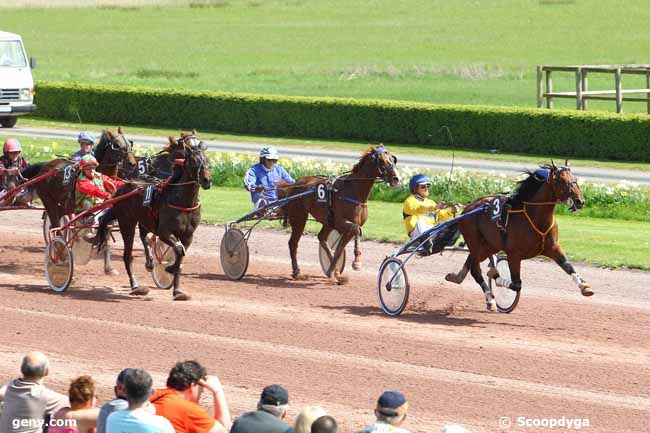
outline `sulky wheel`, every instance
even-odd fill
[[[319,259],[322,271],[326,275],[331,263],[326,251],[319,244]],[[333,254],[335,250],[341,237],[338,231],[334,230],[328,235],[327,243]],[[337,262],[336,267],[339,272],[339,274],[343,273],[345,267],[346,259],[346,252],[344,249]]]
[[[489,279],[489,286],[495,298],[498,311],[502,313],[510,313],[515,309],[519,301],[520,293],[512,290],[508,287],[511,282],[511,276],[506,256],[499,256],[497,259],[496,268],[498,272],[498,276]]]
[[[174,280],[174,275],[166,271],[166,268],[174,262],[176,258],[173,248],[158,239],[155,239],[153,247],[153,260],[154,266],[152,272],[152,277],[156,286],[161,289],[168,289],[172,287]]]
[[[67,245],[65,241],[62,237],[54,237],[46,247],[45,254],[45,274],[49,287],[56,292],[63,292],[68,288],[72,280],[74,264],[72,251]]]
[[[249,251],[246,239],[244,233],[239,229],[235,228],[231,228],[226,231],[221,241],[220,252],[220,259],[223,270],[227,277],[232,280],[240,280],[246,273],[249,262]]]
[[[408,302],[410,288],[406,272],[402,262],[396,258],[386,258],[382,263],[379,269],[377,287],[377,291],[380,305],[383,311],[390,316],[396,316],[402,313]]]
[[[42,217],[43,221],[43,236],[46,244],[50,243],[50,236],[51,222],[49,216],[45,210]],[[70,221],[70,216],[64,215],[60,220],[60,227],[66,224]]]

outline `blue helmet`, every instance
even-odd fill
[[[429,177],[424,174],[415,174],[417,175],[412,176],[409,183],[409,188],[411,193],[415,194],[415,190],[417,186],[418,185],[422,184],[426,184],[431,185],[432,183]]]
[[[93,133],[92,135],[92,132],[87,131],[83,131],[79,133],[78,140],[79,142],[83,140],[86,141],[92,142],[94,145],[95,141],[95,137]]]

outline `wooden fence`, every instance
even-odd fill
[[[567,66],[555,66],[541,65],[537,66],[537,107],[541,108],[546,98],[546,108],[553,108],[553,98],[568,98],[576,100],[576,110],[588,110],[588,100],[609,100],[616,101],[616,113],[623,113],[623,101],[642,102],[647,103],[647,111],[650,115],[650,65],[644,64],[635,64],[633,65],[589,65]],[[575,91],[559,92],[553,91],[552,72],[573,72],[575,76]],[[614,74],[614,90],[589,90],[588,76],[592,73]],[[622,78],[625,74],[634,75],[646,75],[646,88],[640,89],[623,89]]]

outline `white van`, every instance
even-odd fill
[[[33,58],[28,61],[21,37],[15,34],[0,31],[0,126],[10,128],[16,124],[17,116],[27,114],[35,111],[36,107],[34,103],[34,84],[31,70],[36,66]]]

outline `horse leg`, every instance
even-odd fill
[[[145,288],[139,288],[135,275],[133,273],[132,268],[133,256],[132,258],[133,243],[135,236],[135,225],[132,225],[120,224],[120,230],[123,238],[124,248],[123,259],[130,283],[131,290],[130,294],[139,296],[148,294],[149,289]],[[103,251],[109,251],[110,255],[110,248],[107,244]]]
[[[360,226],[350,221],[344,221],[343,224],[336,227],[341,234],[341,238],[340,238],[329,268],[326,274],[328,277],[332,276],[335,280],[337,284],[344,284],[347,282],[347,278],[342,276],[341,275],[336,265],[347,245],[352,238],[356,236],[360,236],[361,233]]]
[[[180,277],[182,265],[185,255],[187,249],[190,245],[192,241],[193,233],[185,233],[177,243],[175,246],[176,259],[178,263],[178,268],[174,274],[173,289],[173,301],[186,301],[191,299],[191,296],[183,292],[180,288]],[[179,243],[182,248],[182,254],[180,254],[181,249],[178,245]]]
[[[354,239],[354,259],[352,263],[352,266],[353,270],[357,271],[361,270],[361,253],[362,255],[360,248],[360,236],[355,236]]]
[[[292,233],[288,243],[289,247],[292,265],[292,277],[295,279],[301,279],[300,272],[297,260],[297,247],[305,227],[308,215],[307,213],[302,213],[299,215],[293,215],[289,214],[289,223],[292,229]]]
[[[591,288],[591,284],[587,283],[575,270],[572,264],[568,260],[559,244],[555,244],[546,255],[555,261],[567,274],[571,276],[573,280],[578,286],[583,296],[592,296],[594,293]]]
[[[151,250],[151,246],[147,238],[148,232],[141,224],[138,225],[140,238],[144,248],[145,256],[146,260],[145,265],[146,270],[150,272],[153,271],[154,266],[153,259],[153,255]]]
[[[473,277],[477,283],[481,288],[484,294],[486,303],[486,307],[488,311],[492,311],[496,306],[496,302],[494,297],[488,285],[485,281],[483,277],[480,265],[481,257],[470,254],[468,260],[470,263],[470,271]]]
[[[457,273],[447,273],[444,280],[458,284],[462,283],[466,277],[470,269],[471,260],[469,255],[461,270]]]

